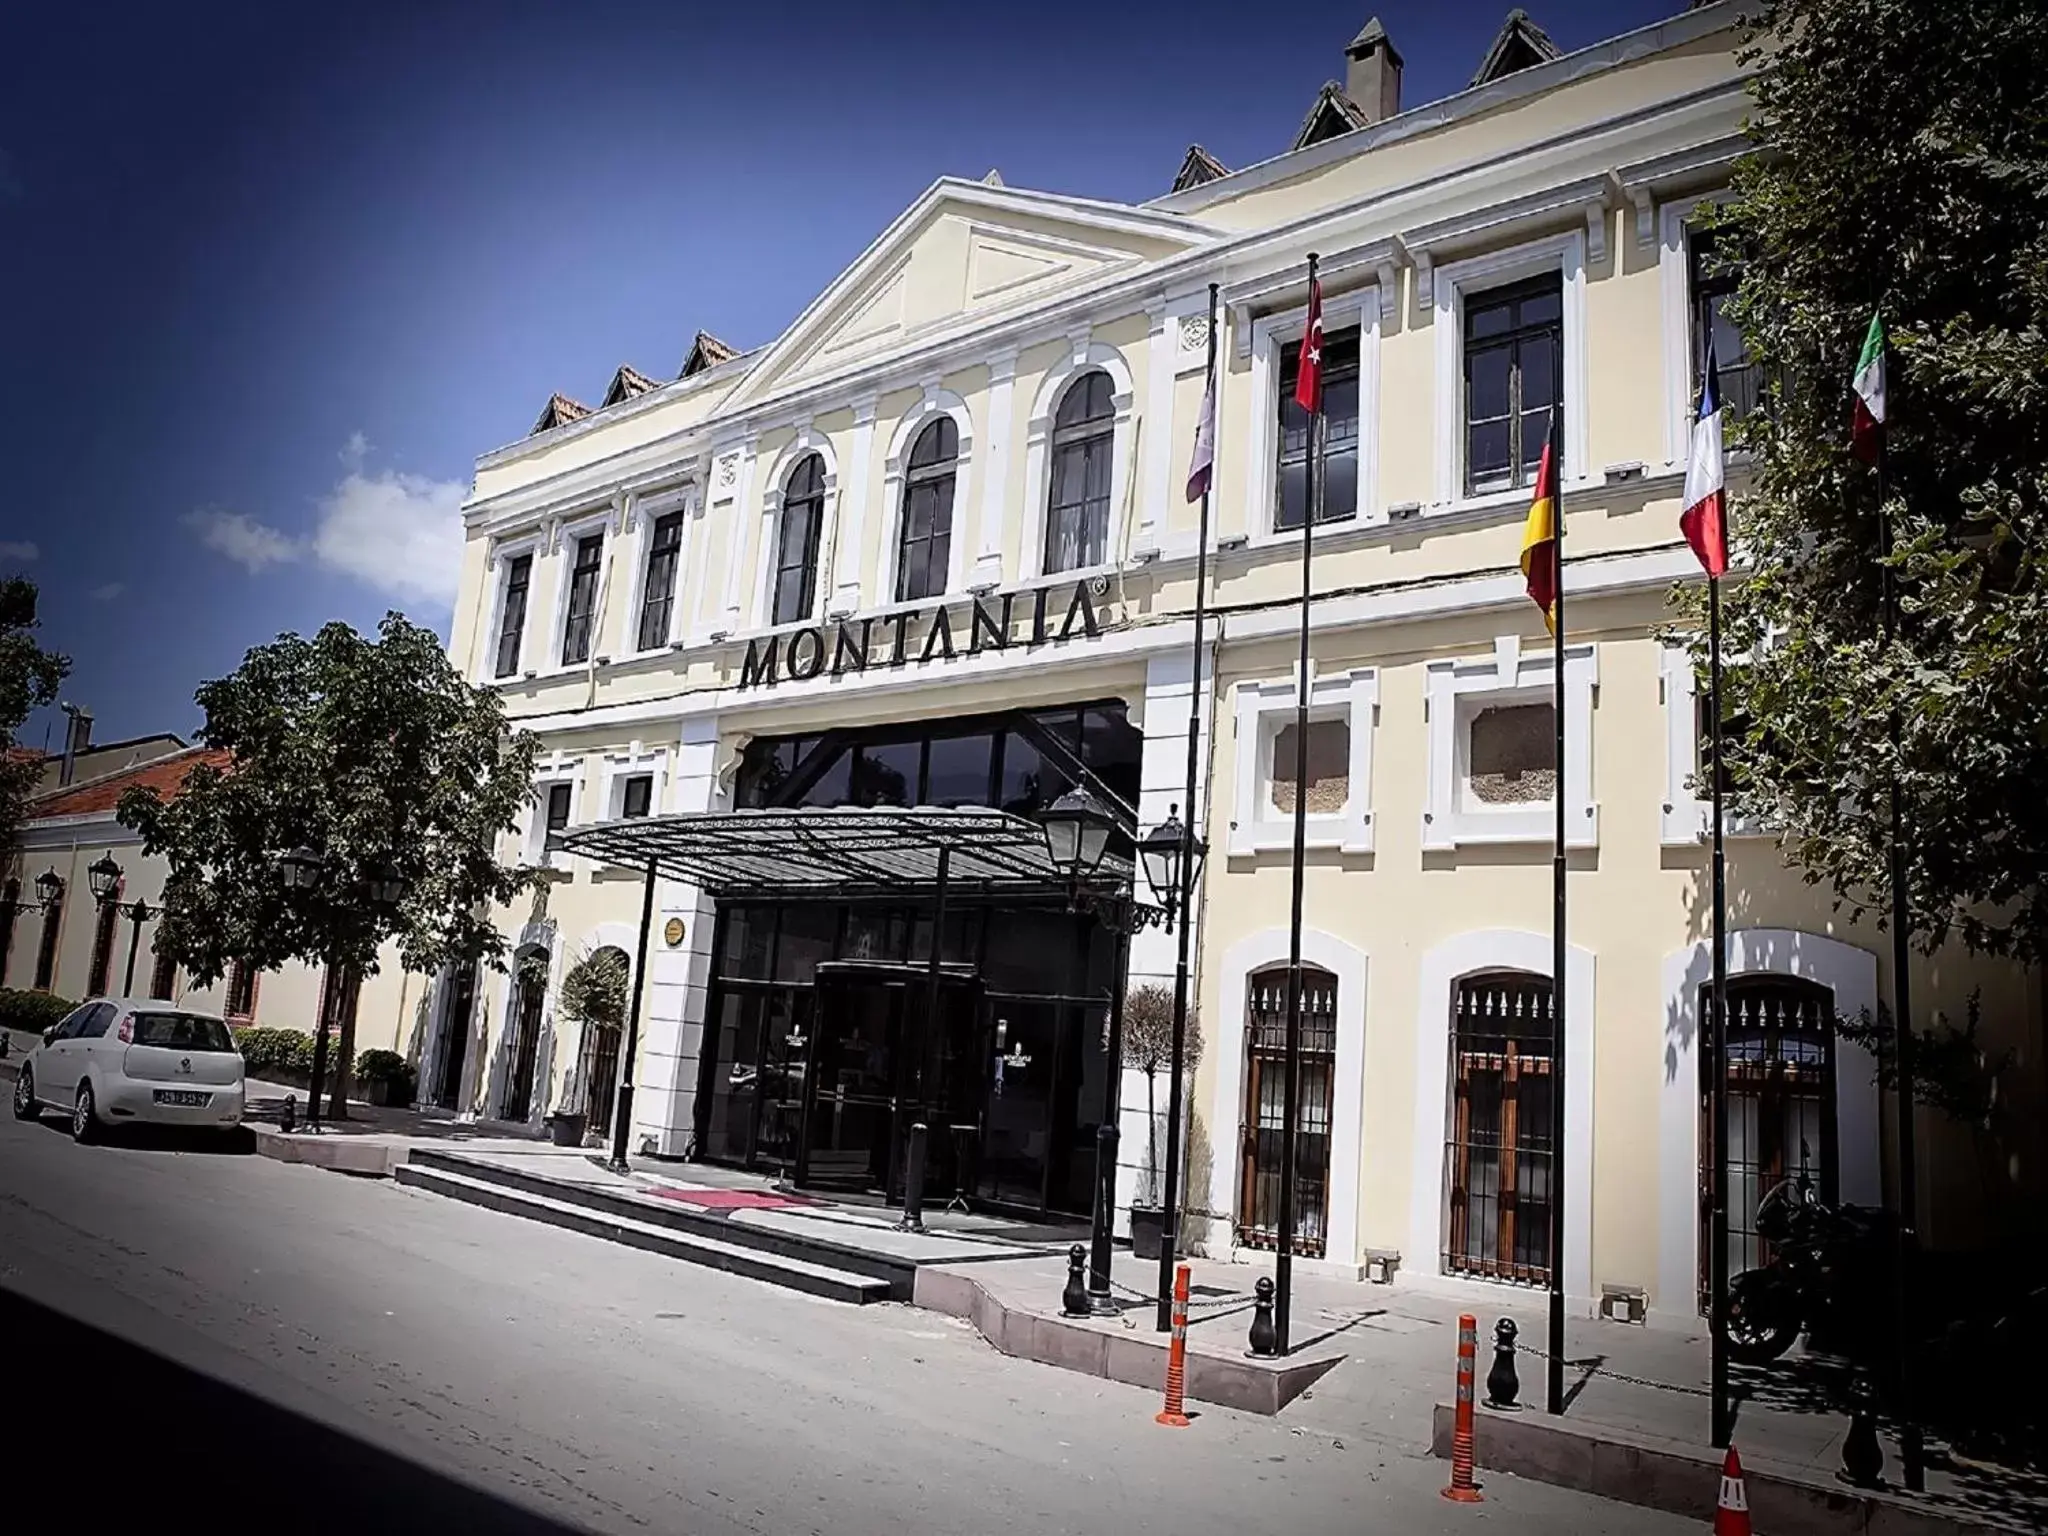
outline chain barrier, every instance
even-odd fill
[[[1687,1386],[1635,1376],[1587,1361],[1577,1361],[1567,1357],[1562,1361],[1567,1370],[1586,1371],[1589,1380],[1596,1377],[1625,1384],[1707,1399],[1712,1397],[1711,1388]],[[1517,1357],[1528,1355],[1547,1363],[1554,1357],[1539,1345],[1518,1340],[1513,1348]],[[1496,1347],[1490,1343],[1483,1346],[1482,1352],[1491,1351]]]

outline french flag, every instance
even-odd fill
[[[1719,578],[1727,569],[1724,452],[1715,360],[1711,346],[1707,350],[1705,373],[1698,414],[1692,433],[1681,520],[1682,532],[1710,578]]]

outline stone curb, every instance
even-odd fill
[[[396,1168],[407,1161],[410,1148],[378,1142],[365,1137],[339,1134],[315,1136],[301,1133],[287,1135],[274,1127],[245,1122],[245,1128],[254,1136],[256,1153],[282,1162],[302,1164],[365,1177],[391,1178]]]
[[[1167,1366],[1167,1348],[1152,1331],[1110,1330],[1088,1323],[1011,1307],[969,1275],[938,1266],[920,1265],[915,1274],[912,1304],[971,1322],[987,1341],[1004,1354],[1134,1386],[1163,1391]],[[1340,1353],[1305,1361],[1271,1363],[1209,1354],[1190,1348],[1186,1357],[1186,1398],[1272,1417],[1346,1357]]]
[[[1613,1427],[1571,1425],[1527,1407],[1515,1414],[1477,1411],[1474,1424],[1475,1462],[1479,1467],[1698,1520],[1710,1526],[1714,1518],[1722,1461],[1721,1454]],[[1762,1458],[1742,1454],[1748,1504],[1757,1530],[1773,1536],[2007,1536],[2018,1527],[1986,1523],[1911,1503],[1885,1493],[1853,1490],[1841,1484],[1822,1484]],[[1449,1459],[1456,1414],[1453,1404],[1437,1403],[1433,1415],[1432,1454]]]

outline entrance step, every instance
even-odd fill
[[[581,1190],[565,1181],[537,1180],[548,1187],[544,1193],[516,1186],[509,1180],[477,1176],[481,1172],[517,1172],[441,1155],[417,1153],[394,1171],[399,1183],[490,1209],[824,1298],[857,1305],[891,1299],[892,1285],[887,1278],[777,1253],[739,1239],[743,1229],[723,1228],[714,1236],[657,1219],[665,1212],[645,1210],[627,1198],[628,1211],[609,1212],[574,1196],[599,1195],[604,1191]],[[451,1162],[467,1163],[459,1169],[441,1166]]]
[[[595,1171],[575,1158],[564,1162],[565,1173],[541,1172],[509,1163],[426,1148],[413,1149],[407,1166],[435,1169],[607,1215],[733,1246],[886,1282],[888,1300],[910,1301],[918,1260],[908,1255],[811,1232],[795,1233],[733,1220],[726,1216],[644,1194],[605,1175],[603,1182],[566,1175],[573,1168],[588,1176]]]

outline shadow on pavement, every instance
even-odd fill
[[[185,1127],[117,1123],[102,1126],[98,1136],[102,1144],[119,1149],[198,1152],[222,1156],[252,1156],[256,1150],[255,1137],[245,1126],[226,1133],[216,1130]],[[44,1116],[39,1123],[43,1130],[68,1139],[71,1135],[69,1122],[53,1113]]]
[[[582,1528],[530,1511],[181,1365],[0,1287],[0,1330],[9,1341],[10,1368],[34,1382],[35,1427],[23,1427],[9,1455],[17,1471],[34,1470],[26,1485],[47,1490],[54,1507],[65,1488],[91,1488],[87,1529],[158,1526],[183,1497],[178,1490],[207,1485],[233,1488],[232,1506],[246,1520],[295,1532],[374,1533],[472,1531],[528,1536],[582,1536]],[[66,1433],[66,1427],[119,1422],[145,1427],[146,1462],[163,1475],[109,1475],[107,1440],[98,1434]]]

